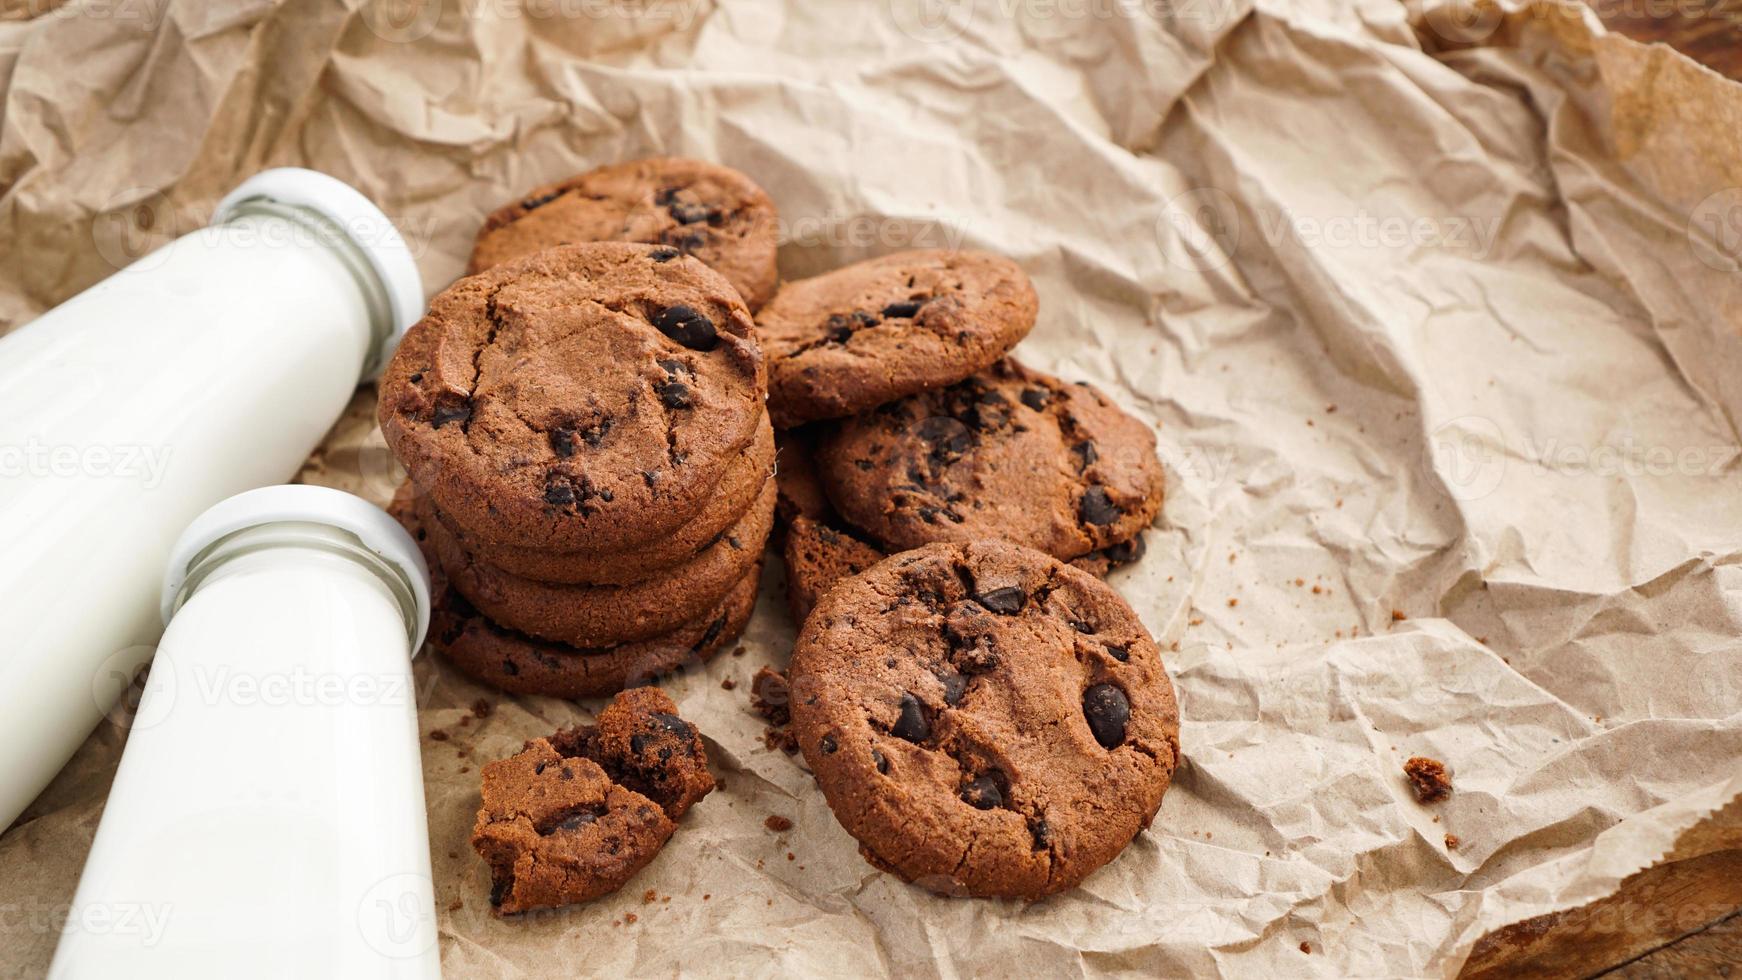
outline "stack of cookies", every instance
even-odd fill
[[[596,243],[542,249],[461,280],[435,298],[426,317],[410,331],[382,379],[379,418],[389,444],[409,473],[394,509],[424,545],[443,581],[431,634],[455,667],[507,691],[573,698],[604,695],[710,656],[741,631],[754,604],[760,561],[774,518],[773,434],[765,409],[766,374],[748,310],[736,288],[700,261],[664,244]]]
[[[789,604],[798,623],[838,579],[862,572],[887,555],[934,542],[1003,539],[1024,544],[1099,576],[1142,555],[1142,531],[1159,513],[1164,482],[1151,430],[1090,385],[1065,383],[1006,356],[1034,325],[1038,303],[1032,286],[1014,262],[981,251],[901,252],[784,285],[757,317],[759,336],[770,358],[770,412],[780,432],[779,473]]]

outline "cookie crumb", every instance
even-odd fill
[[[1391,613],[1391,617],[1394,622],[1401,622],[1406,620],[1407,618],[1406,614],[1399,610],[1394,609]]]
[[[788,851],[786,855],[787,860],[790,862],[796,860],[796,855],[792,852]]]
[[[1227,601],[1227,605],[1230,607],[1236,607],[1238,604],[1238,598],[1229,598]]]
[[[731,691],[735,689],[737,685],[736,680],[730,677],[722,679],[720,686],[723,690]]]
[[[730,656],[737,657],[741,657],[745,655],[746,649],[744,646],[740,645],[733,649]]]
[[[463,900],[459,899],[454,899],[447,907],[448,912],[457,912],[463,908]]]
[[[1458,849],[1461,843],[1460,839],[1456,834],[1447,833],[1444,837],[1444,841],[1446,848],[1450,851],[1454,851]]]
[[[651,904],[657,900],[658,896],[656,890],[652,889],[648,889],[643,894],[642,899],[644,904]]]
[[[766,828],[771,831],[778,833],[789,831],[794,826],[793,821],[786,817],[779,815],[769,815],[764,822]]]
[[[1310,944],[1306,941],[1302,941],[1299,945],[1300,951],[1304,954],[1311,954],[1311,949]]]
[[[434,730],[429,733],[428,738],[433,741],[441,742],[449,739],[449,734],[442,730]]]
[[[1410,783],[1418,801],[1424,804],[1438,802],[1447,798],[1453,789],[1450,776],[1443,762],[1430,758],[1417,756],[1406,760],[1403,770]]]
[[[772,724],[782,726],[790,723],[790,690],[786,676],[780,672],[766,666],[758,669],[752,680],[751,699],[753,709]]]
[[[494,708],[494,704],[485,698],[480,698],[473,702],[471,709],[472,715],[480,720],[487,719],[493,714]]]
[[[638,916],[634,913],[626,913],[623,918],[624,922],[632,925],[638,921]]]

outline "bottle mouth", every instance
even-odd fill
[[[262,488],[233,496],[205,511],[188,526],[172,548],[160,600],[161,615],[166,626],[198,588],[232,560],[271,549],[293,547],[315,550],[347,558],[379,578],[398,602],[406,625],[411,657],[418,656],[430,621],[431,601],[428,569],[420,550],[407,532],[383,510],[354,495],[324,487],[291,485]]]
[[[360,192],[332,176],[300,168],[275,168],[254,175],[228,194],[218,205],[210,223],[217,225],[250,215],[268,215],[294,221],[312,233],[341,260],[357,282],[370,312],[372,347],[360,374],[365,382],[379,376],[407,329],[421,317],[425,307],[422,280],[406,241],[385,213]]]

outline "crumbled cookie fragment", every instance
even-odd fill
[[[786,817],[779,815],[769,815],[764,822],[765,827],[772,832],[779,833],[785,832],[791,830],[794,825],[792,820]]]
[[[1403,770],[1410,783],[1418,801],[1424,804],[1439,802],[1450,796],[1452,789],[1450,775],[1444,764],[1438,760],[1417,756],[1406,760]]]
[[[600,713],[597,725],[579,727],[529,741],[521,752],[483,767],[481,808],[474,826],[471,844],[491,867],[490,903],[497,913],[506,915],[586,901],[617,890],[653,859],[677,827],[675,821],[714,787],[699,732],[678,716],[669,697],[655,688],[638,688],[622,693]]]
[[[759,668],[752,681],[751,695],[753,708],[774,726],[784,726],[790,722],[790,689],[785,674],[766,666]]]

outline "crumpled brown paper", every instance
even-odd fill
[[[899,247],[967,245],[1011,254],[1035,277],[1043,309],[1023,359],[1099,385],[1156,426],[1172,482],[1147,559],[1113,578],[1160,640],[1181,696],[1186,762],[1153,827],[1079,890],[1035,905],[936,899],[864,864],[796,759],[765,747],[747,693],[756,666],[785,663],[792,637],[774,561],[743,648],[668,686],[708,734],[723,788],[692,813],[665,853],[621,894],[558,914],[500,923],[488,914],[486,868],[467,848],[480,764],[587,713],[591,705],[496,696],[428,657],[416,667],[424,696],[425,772],[444,964],[451,976],[710,973],[1411,975],[1453,976],[1477,939],[1497,926],[1601,897],[1742,791],[1742,486],[1737,423],[1742,417],[1742,89],[1668,51],[1606,35],[1580,7],[1417,7],[1324,0],[983,0],[785,5],[767,0],[394,0],[351,10],[311,0],[117,0],[109,5],[24,5],[35,19],[0,23],[0,328],[15,325],[204,218],[218,195],[258,168],[294,163],[339,175],[383,204],[411,240],[432,290],[456,276],[484,212],[531,186],[604,162],[658,153],[694,155],[744,169],[771,191],[784,218],[783,275],[794,278]],[[43,971],[125,735],[107,724],[0,844],[1,974]],[[397,476],[363,393],[302,477],[385,500]],[[1443,806],[1415,805],[1399,769],[1415,753],[1447,761],[1457,789]],[[465,718],[480,696],[497,705],[486,720]]]

